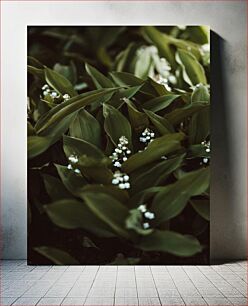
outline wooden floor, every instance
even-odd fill
[[[247,305],[247,262],[239,262],[223,265],[201,266],[27,266],[25,261],[1,261],[1,305],[82,305],[157,305],[239,305]]]

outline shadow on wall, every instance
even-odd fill
[[[233,185],[235,181],[234,171],[234,167],[231,156],[231,124],[229,119],[232,115],[228,109],[228,95],[227,80],[228,74],[225,68],[225,51],[226,41],[213,31],[211,31],[211,105],[211,127],[212,131],[211,136],[212,153],[211,166],[211,196],[210,253],[210,262],[212,263],[228,261],[228,258],[237,259],[242,259],[244,253],[242,248],[244,243],[241,238],[242,234],[240,230],[242,221],[239,210],[234,200],[233,189]]]

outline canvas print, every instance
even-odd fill
[[[27,86],[28,180],[28,264],[115,265],[209,264],[210,194],[210,35],[208,26],[174,26],[28,26]]]

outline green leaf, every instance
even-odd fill
[[[173,133],[175,132],[173,127],[168,120],[158,115],[153,112],[148,110],[144,110],[144,111],[147,115],[152,123],[157,129],[161,135],[170,134],[168,133]]]
[[[163,96],[157,97],[144,103],[142,106],[144,109],[149,110],[155,112],[157,112],[169,106],[173,101],[179,97],[181,96],[179,95],[169,94]]]
[[[125,204],[128,201],[129,197],[128,192],[124,190],[122,190],[112,185],[100,185],[88,184],[82,188],[82,192],[86,192],[88,191],[94,193],[104,193],[110,196],[111,196],[120,202]],[[81,190],[78,194],[80,198]]]
[[[78,265],[79,263],[76,259],[71,256],[71,255],[64,251],[53,247],[43,246],[39,246],[41,247],[35,247],[34,250],[43,256],[47,258],[57,265]]]
[[[205,109],[201,110],[197,113],[194,114],[191,119],[189,126],[189,135],[190,143],[193,144],[198,144],[205,140],[209,135],[210,133],[210,112],[209,107]]]
[[[104,158],[105,157],[101,150],[99,149],[94,145],[90,143],[85,140],[72,137],[71,137],[64,135],[63,140],[64,146],[64,150],[67,157],[68,157],[73,154],[76,154],[80,158],[83,154],[84,155],[100,160]]]
[[[71,60],[70,65],[63,65],[59,63],[56,63],[53,68],[53,69],[61,75],[62,75],[74,85],[74,89],[75,89],[75,85],[77,81],[77,70],[75,65]]]
[[[151,53],[149,47],[141,50],[139,50],[136,63],[135,66],[134,75],[142,79],[146,79],[149,75],[152,67],[153,67],[153,59],[152,61]]]
[[[110,226],[115,233],[126,239],[131,238],[129,232],[125,229],[124,222],[128,214],[127,208],[114,198],[104,193],[85,192],[82,196],[85,202],[91,211],[100,219],[109,226]]]
[[[191,97],[191,102],[194,103],[209,103],[210,101],[210,96],[207,85],[199,84],[194,88],[194,90]]]
[[[183,160],[184,156],[184,155],[171,159],[166,160],[158,163],[147,171],[143,172],[132,180],[132,190],[135,190],[135,193],[148,188],[151,187],[156,186],[163,182],[168,176],[171,173],[177,169],[181,164]]]
[[[27,68],[28,73],[32,74],[34,76],[39,78],[40,79],[44,81],[45,80],[44,75],[44,70],[39,68],[38,68],[28,65]]]
[[[182,235],[178,233],[171,231],[163,231],[157,230],[147,236],[143,236],[138,246],[141,249],[145,251],[153,251],[166,252],[178,256],[184,256],[182,257],[192,256],[202,251],[202,248],[199,242],[196,238]]]
[[[122,113],[113,107],[107,104],[103,104],[103,114],[105,118],[104,125],[105,130],[108,135],[112,141],[114,145],[116,145],[117,146],[120,136],[124,136],[128,139],[129,143],[129,147],[132,142],[132,135],[131,126],[129,122],[122,114]]]
[[[72,97],[78,94],[75,91],[71,82],[62,75],[57,72],[47,68],[44,69],[45,74],[45,78],[48,84],[59,93],[62,95],[63,95],[67,93],[68,94]]]
[[[110,74],[116,85],[117,84],[119,86],[138,86],[144,84],[144,80],[141,79],[137,77],[130,73],[124,72],[111,72]]]
[[[165,115],[164,118],[168,120],[171,124],[176,125],[183,121],[185,118],[189,117],[198,112],[205,109],[209,110],[209,105],[205,103],[193,103],[195,104],[190,104],[184,107],[178,108],[171,112]]]
[[[101,146],[101,127],[98,121],[88,112],[84,109],[81,109],[77,114],[75,118],[71,124],[69,128],[70,136],[85,140],[86,141],[100,148]]]
[[[190,86],[195,85],[200,83],[205,84],[207,84],[207,81],[204,69],[200,63],[198,61],[193,54],[185,50],[179,49],[177,53],[176,60],[177,58],[178,63],[182,66],[183,70],[183,75],[184,81],[190,85]]]
[[[209,199],[191,199],[190,202],[195,211],[203,218],[208,221],[210,221],[210,206]]]
[[[152,205],[152,209],[156,216],[155,220],[156,224],[161,224],[161,223],[177,216],[184,208],[189,200],[192,196],[200,195],[207,190],[209,186],[210,174],[209,168],[203,168],[198,170],[189,172],[190,173],[185,174],[176,182],[163,188],[160,192],[157,193],[153,201]]]
[[[189,127],[189,136],[191,144],[198,144],[205,140],[209,134],[210,132],[210,111],[207,107],[207,109],[202,110],[192,116]],[[201,84],[197,85],[199,86],[196,86],[192,95],[191,100],[192,104],[204,103],[208,104],[210,100],[210,97],[207,86],[205,86]]]
[[[79,159],[77,166],[81,171],[85,177],[93,183],[110,184],[113,175],[111,171],[107,167],[110,162],[111,162],[109,158],[104,156],[103,152],[95,146],[83,140],[78,139],[67,136],[64,136],[64,150],[67,157],[71,155],[77,155]]]
[[[71,198],[71,193],[67,190],[62,182],[62,181],[55,177],[47,174],[43,174],[43,177],[46,190],[50,197],[53,201],[59,200],[65,198]]]
[[[41,133],[42,132],[48,128],[53,124],[57,123],[62,120],[67,116],[92,103],[98,101],[102,98],[108,95],[108,96],[118,89],[100,89],[102,90],[97,90],[85,93],[72,98],[51,109],[50,111],[40,118],[35,127],[37,133]]]
[[[85,66],[85,68],[87,72],[91,77],[97,89],[104,88],[113,88],[114,86],[112,82],[100,72],[97,69],[90,65],[86,63]]]
[[[143,216],[141,211],[137,209],[133,209],[129,211],[129,215],[126,220],[126,228],[129,229],[133,230],[137,233],[141,235],[149,235],[154,230],[152,229],[144,229],[143,226]]]
[[[210,158],[210,153],[206,152],[206,148],[201,144],[197,144],[189,146],[188,155],[187,157],[189,158],[202,157],[206,157]]]
[[[149,126],[149,121],[146,114],[139,111],[137,109],[134,104],[129,100],[125,100],[126,103],[128,107],[128,112],[131,125],[135,130],[143,130],[144,128]]]
[[[79,193],[81,188],[85,185],[87,184],[87,182],[83,176],[76,174],[71,170],[70,170],[66,168],[68,167],[56,164],[55,165],[57,170],[60,178],[67,190],[73,194],[73,195],[78,196]]]
[[[129,173],[147,164],[160,159],[163,156],[168,154],[181,148],[181,146],[180,142],[184,139],[184,135],[180,133],[176,133],[172,134],[168,134],[158,138],[149,144],[145,151],[140,152],[133,155],[125,162],[123,163],[122,168],[125,172]]]
[[[53,140],[49,137],[31,136],[29,136],[28,139],[28,158],[31,159],[39,155],[48,149],[52,141]]]
[[[75,229],[82,228],[100,237],[111,237],[115,236],[110,227],[109,227],[97,217],[91,211],[86,204],[77,200],[73,199],[62,199],[64,200],[57,201],[45,206],[45,210],[49,217],[55,225],[67,229]]]
[[[162,33],[154,27],[152,26],[146,26],[141,28],[141,31],[145,39],[156,46],[158,49],[159,53],[161,57],[165,57],[172,66],[174,69],[175,67],[175,61],[173,52],[170,45],[172,41],[171,40],[169,36],[163,33]]]
[[[124,98],[130,99],[131,98],[139,91],[142,86],[143,85],[138,85],[140,86],[137,86],[121,89],[116,93],[114,94],[108,103],[117,109],[121,107],[124,103]]]

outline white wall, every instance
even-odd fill
[[[212,56],[213,89],[214,87],[212,114],[213,121],[212,128],[213,139],[212,146],[211,213],[211,255],[213,259],[223,259],[246,258],[246,236],[247,231],[246,222],[246,150],[247,146],[246,131],[247,92],[246,87],[247,68],[246,57],[246,1],[239,1],[166,1],[120,2],[106,1],[98,2],[68,1],[2,1],[2,59],[2,124],[1,171],[2,196],[1,209],[3,236],[3,257],[11,259],[26,258],[26,243],[27,239],[26,224],[26,72],[26,25],[62,25],[131,24],[160,25],[165,24],[210,25],[211,29],[220,36],[220,49],[215,45],[215,52],[220,50],[220,58],[216,61]]]

